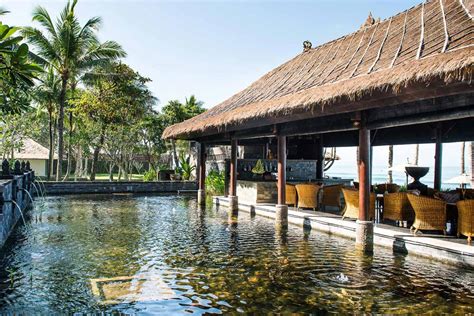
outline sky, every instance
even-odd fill
[[[104,22],[98,36],[103,40],[114,40],[120,43],[128,54],[125,62],[151,80],[150,88],[160,101],[158,106],[162,106],[170,100],[181,100],[193,94],[209,108],[216,105],[243,89],[269,71],[301,52],[305,40],[312,41],[313,47],[357,30],[371,11],[374,17],[383,19],[416,5],[421,0],[372,0],[254,1],[221,0],[216,1],[100,0],[78,0],[77,13],[82,22],[93,16],[101,16]],[[9,25],[31,25],[31,14],[36,5],[44,6],[54,18],[65,5],[65,0],[0,0],[0,6],[12,12],[1,19]],[[460,143],[445,144],[444,165],[455,166],[460,164]],[[414,156],[414,146],[395,146],[395,163],[402,163]],[[427,165],[433,165],[434,145],[422,145],[420,152],[420,161]],[[386,148],[376,148],[374,155],[374,164],[386,164]],[[339,164],[352,164],[353,148],[338,150],[343,159]]]

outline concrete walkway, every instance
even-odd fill
[[[374,227],[374,243],[377,245],[387,246],[400,253],[415,254],[443,261],[474,267],[474,246],[467,245],[466,239],[460,239],[452,236],[448,236],[432,234],[419,234],[415,236],[406,228],[397,227],[385,224],[376,224]],[[356,222],[349,219],[342,220],[341,216],[325,212],[303,211],[290,208],[288,214],[288,222],[294,224],[302,226],[307,226],[317,230],[350,238],[355,239]],[[250,205],[239,203],[239,210],[240,210],[271,218],[275,218],[275,205],[266,204]],[[218,196],[213,198],[214,204],[222,206],[228,206],[229,200],[225,197]]]

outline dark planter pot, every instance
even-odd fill
[[[175,173],[175,171],[173,170],[160,170],[158,173],[158,180],[165,181],[167,180],[171,180],[171,175]]]

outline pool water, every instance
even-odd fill
[[[208,208],[204,210],[198,209],[195,198],[174,196],[92,196],[47,197],[43,202],[39,201],[26,226],[19,226],[0,254],[0,313],[28,314],[107,312],[164,314],[185,313],[234,313],[239,312],[263,314],[271,312],[334,313],[364,312],[375,313],[474,313],[474,270],[409,255],[394,254],[389,248],[376,247],[373,257],[357,252],[351,240],[291,225],[287,230],[275,230],[273,220],[240,212],[238,218],[229,218],[225,209]]]

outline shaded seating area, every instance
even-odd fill
[[[340,147],[358,147],[357,170],[359,183],[354,183],[356,190],[343,187],[344,202],[343,218],[353,218],[358,220],[355,224],[350,223],[356,242],[368,251],[373,245],[373,226],[379,223],[379,217],[375,210],[375,203],[380,201],[382,218],[412,221],[414,231],[433,231],[446,232],[448,219],[453,224],[458,217],[459,229],[467,216],[457,216],[455,196],[442,193],[443,143],[474,141],[474,96],[472,85],[474,42],[472,35],[474,23],[463,1],[451,1],[447,9],[445,1],[428,0],[421,5],[410,8],[406,12],[381,21],[370,19],[358,30],[317,47],[306,41],[301,52],[287,62],[266,74],[246,88],[202,114],[167,128],[163,134],[164,138],[191,140],[199,144],[199,204],[206,203],[202,197],[205,190],[206,147],[211,146],[231,146],[231,165],[237,165],[237,148],[254,149],[251,156],[239,158],[261,159],[264,166],[274,160],[274,167],[265,169],[275,182],[268,186],[267,178],[253,179],[263,186],[272,187],[263,194],[271,198],[270,204],[274,207],[276,225],[286,225],[288,221],[288,205],[315,210],[321,206],[337,204],[337,190],[326,190],[305,184],[287,187],[287,182],[310,181],[324,183],[324,149]],[[395,195],[400,188],[388,184],[374,187],[371,181],[373,146],[434,144],[433,188],[423,187],[420,191],[425,196]],[[231,192],[235,192],[238,179],[236,168],[231,168]],[[422,21],[430,19],[429,27],[413,22],[414,15]],[[298,161],[314,161],[314,167],[303,166]],[[291,166],[287,166],[287,160],[297,161]],[[295,181],[295,169],[300,177]],[[413,212],[409,210],[407,198]],[[237,209],[237,202],[231,205]]]

